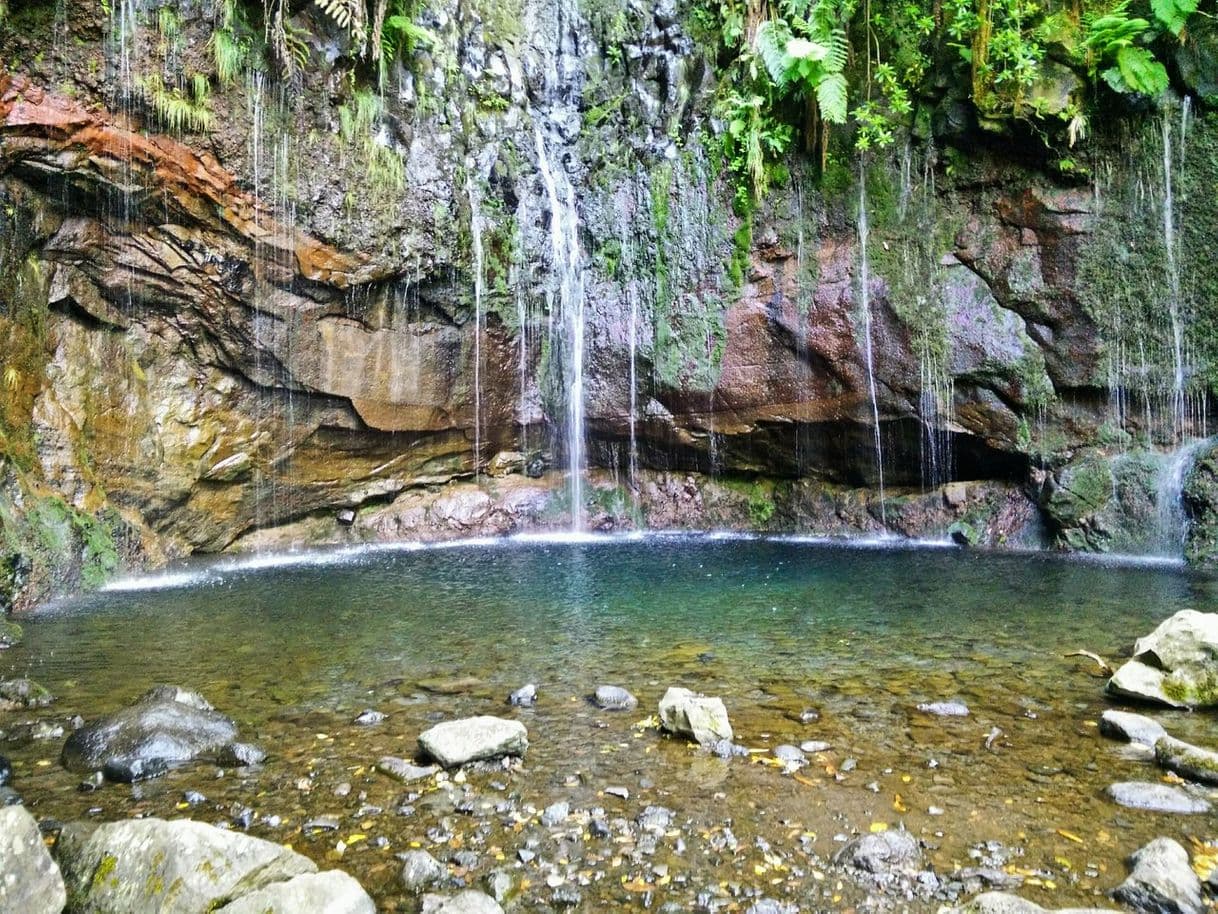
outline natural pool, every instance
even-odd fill
[[[1123,858],[1152,837],[1218,836],[1213,815],[1177,817],[1118,808],[1102,792],[1114,780],[1159,780],[1160,770],[1098,735],[1094,724],[1107,702],[1091,661],[1062,656],[1081,647],[1112,658],[1177,609],[1212,607],[1218,581],[1167,565],[1133,565],[939,548],[853,547],[799,540],[653,536],[628,540],[516,541],[259,558],[185,570],[154,587],[139,582],[54,606],[27,621],[25,643],[0,655],[0,678],[27,674],[59,696],[56,705],[33,713],[0,714],[0,752],[14,761],[14,784],[38,817],[114,819],[142,813],[226,822],[245,805],[257,814],[250,833],[277,840],[358,877],[386,910],[414,910],[398,886],[396,853],[420,845],[442,859],[466,850],[454,874],[476,885],[494,868],[508,869],[527,911],[558,903],[586,910],[694,908],[699,896],[747,905],[752,891],[821,911],[868,907],[935,911],[958,870],[988,864],[1026,880],[1019,893],[1052,907],[1090,904],[1125,877]],[[272,755],[262,767],[240,772],[200,764],[133,787],[111,785],[87,794],[56,762],[62,740],[24,740],[20,721],[90,717],[118,708],[160,681],[198,690]],[[370,768],[383,755],[409,756],[418,733],[436,720],[485,713],[519,718],[529,728],[530,750],[519,769],[470,772],[464,783],[400,785]],[[756,749],[814,739],[833,744],[795,777],[751,759],[723,760],[639,726],[668,685],[682,685],[725,699],[739,742]],[[842,875],[830,861],[846,836],[902,825],[926,843],[928,864],[947,887],[936,892],[909,883],[880,887]],[[650,805],[673,810],[673,824],[652,846],[635,828],[596,838],[581,812],[603,806],[605,820],[634,820]],[[600,682],[624,685],[641,699],[635,713],[600,712],[585,699]],[[1213,717],[1176,712],[1155,715],[1182,738],[1212,744]],[[916,711],[919,702],[959,698],[972,710],[967,718],[937,718]],[[478,679],[465,693],[435,695],[417,684],[432,677]],[[537,682],[541,698],[535,708],[508,708],[504,697],[525,682]],[[558,828],[542,826],[536,813],[562,799],[578,813]],[[364,707],[389,714],[374,728],[351,723]],[[338,830],[300,830],[306,819],[337,817]],[[181,802],[185,790],[202,791],[208,801],[188,810]],[[603,792],[626,787],[626,800]]]

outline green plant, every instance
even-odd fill
[[[137,83],[146,104],[151,108],[154,115],[164,128],[173,133],[194,132],[206,132],[212,127],[213,114],[210,108],[210,84],[206,76],[200,73],[193,73],[183,86],[167,86],[160,74],[154,73],[139,78]]]
[[[388,193],[395,193],[401,190],[405,182],[405,167],[401,156],[396,149],[380,140],[380,126],[384,113],[384,99],[370,88],[354,89],[350,102],[339,106],[340,135],[346,144],[356,147],[366,169],[369,183],[373,188]]]
[[[1152,34],[1150,21],[1139,17],[1131,17],[1128,12],[1129,0],[1123,0],[1104,16],[1089,16],[1084,18],[1085,37],[1082,46],[1084,60],[1093,79],[1099,74],[1110,88],[1118,92],[1135,92],[1155,97],[1165,91],[1169,83],[1167,71],[1148,49],[1138,44]]]

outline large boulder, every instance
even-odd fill
[[[1147,811],[1178,814],[1196,814],[1208,812],[1211,806],[1207,801],[1191,796],[1179,788],[1164,784],[1145,782],[1119,782],[1108,786],[1107,793],[1114,802],[1123,807]]]
[[[333,871],[300,875],[283,882],[279,882],[251,892],[216,910],[216,914],[321,914],[376,914],[376,906],[357,880],[342,871]]]
[[[64,908],[67,898],[63,879],[43,842],[37,823],[23,806],[0,807],[0,911],[27,914],[59,914]]]
[[[1114,739],[1119,739],[1139,745],[1153,748],[1159,739],[1167,735],[1165,728],[1158,722],[1146,716],[1108,708],[1102,713],[1099,723],[1099,730],[1101,734]]]
[[[479,891],[467,890],[450,897],[434,895],[425,895],[421,903],[420,914],[504,914],[503,909],[493,898]]]
[[[1133,869],[1127,880],[1113,892],[1115,899],[1137,910],[1151,914],[1200,914],[1203,909],[1200,880],[1191,867],[1187,851],[1177,842],[1168,838],[1158,838],[1138,850],[1131,858]]]
[[[71,771],[89,771],[112,768],[172,765],[205,758],[216,758],[222,749],[234,741],[237,735],[237,726],[231,719],[214,711],[198,694],[163,685],[148,692],[133,705],[89,723],[72,733],[63,747],[60,761]]]
[[[229,904],[247,894],[318,870],[310,859],[275,843],[190,820],[169,821],[152,818],[105,824],[95,828],[81,822],[65,826],[55,850],[72,902],[72,910],[81,914],[141,914],[152,910],[165,914],[198,914]]]
[[[1150,634],[1136,641],[1133,658],[1118,669],[1108,682],[1108,691],[1113,694],[1159,703],[1173,707],[1192,708],[1218,705],[1218,614],[1184,609],[1163,622]]]
[[[527,729],[519,722],[491,716],[481,716],[439,723],[418,736],[419,747],[426,755],[447,768],[456,767],[469,762],[509,756],[522,756],[528,748]]]
[[[731,741],[734,734],[723,702],[720,698],[703,696],[684,688],[670,687],[661,699],[659,705],[659,716],[663,728],[676,735],[692,739],[704,746],[712,746],[724,740]]]

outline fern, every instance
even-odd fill
[[[185,91],[180,87],[167,87],[159,74],[151,74],[141,79],[138,84],[145,100],[162,126],[171,133],[205,132],[211,129],[214,115],[210,109],[210,84],[204,74],[194,74],[189,81],[189,91]]]
[[[1160,96],[1169,87],[1169,77],[1163,64],[1159,62],[1148,49],[1136,47],[1124,47],[1117,53],[1117,67],[1120,77],[1127,89],[1152,97]],[[1106,72],[1105,77],[1111,86],[1113,81]]]
[[[792,61],[786,47],[792,38],[790,30],[782,20],[767,20],[758,27],[755,40],[755,48],[775,86],[781,89],[785,88],[790,78]]]
[[[314,0],[317,6],[342,29],[348,33],[357,45],[363,47],[367,41],[366,20],[366,11],[363,0]]]
[[[1189,16],[1197,10],[1198,0],[1151,0],[1150,5],[1154,16],[1163,27],[1177,38],[1181,38],[1188,21]]]
[[[848,87],[844,73],[828,73],[816,86],[816,92],[817,102],[824,120],[830,123],[839,124],[845,123],[848,112]]]

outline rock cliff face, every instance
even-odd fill
[[[292,541],[442,535],[565,524],[571,507],[562,474],[581,443],[591,469],[584,510],[593,526],[680,525],[941,533],[958,520],[992,543],[1027,529],[1036,502],[1051,503],[1071,460],[1135,446],[1170,446],[1204,426],[1210,351],[1207,290],[1218,288],[1214,264],[1199,255],[1216,214],[1199,192],[1217,169],[1211,116],[1184,107],[1114,127],[1090,143],[1087,181],[1043,160],[1026,138],[985,138],[948,93],[919,102],[934,125],[892,156],[817,169],[800,159],[747,226],[731,212],[712,110],[716,61],[679,5],[555,0],[430,3],[420,17],[435,39],[391,73],[380,95],[355,81],[340,38],[303,8],[312,66],[284,85],[253,69],[231,86],[212,78],[209,131],[167,130],[165,76],[211,72],[208,4],[173,4],[174,30],[136,3],[123,18],[14,5],[3,34],[10,70],[0,74],[0,327],[5,341],[2,440],[8,580],[30,595],[94,580],[123,562]],[[1107,548],[1114,540],[1084,534],[1050,509],[1050,532],[1072,546]],[[1171,342],[1181,320],[1189,325],[1183,350]],[[1175,293],[1170,325],[1160,303]]]

